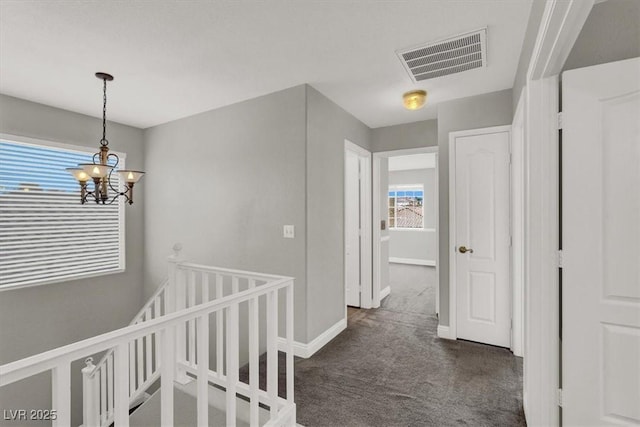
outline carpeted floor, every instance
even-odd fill
[[[378,309],[367,310],[349,309],[348,328],[309,359],[295,359],[295,395],[298,422],[305,426],[515,426],[526,426],[522,406],[522,359],[513,356],[509,350],[470,342],[443,340],[436,336],[437,321],[434,301],[435,270],[429,267],[391,264],[390,278],[392,291]]]

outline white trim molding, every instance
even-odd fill
[[[527,72],[525,105],[525,307],[524,378],[523,401],[526,420],[529,425],[543,425],[556,426],[561,423],[558,405],[555,395],[559,385],[560,368],[559,364],[560,344],[558,336],[559,324],[558,270],[553,260],[558,248],[559,229],[558,200],[559,169],[557,115],[559,104],[558,95],[559,91],[558,76],[594,4],[594,0],[547,0]]]
[[[390,286],[387,286],[381,290],[380,293],[380,300],[384,299],[385,297],[389,295],[391,291]]]
[[[316,337],[310,343],[302,343],[295,340],[293,344],[294,355],[303,358],[309,358],[342,332],[347,328],[347,319],[345,318],[339,321]],[[280,336],[278,339],[278,349],[281,351],[285,351],[286,347],[286,340]]]
[[[456,337],[451,335],[451,331],[449,326],[445,325],[440,325],[440,323],[437,327],[437,337],[445,339],[456,340]]]
[[[436,266],[436,262],[437,261],[433,260],[413,259],[411,258],[389,257],[389,263],[408,264],[414,265],[431,266]]]

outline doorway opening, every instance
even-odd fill
[[[390,264],[399,267],[403,265],[418,266],[423,269],[434,270],[427,272],[435,278],[434,285],[435,314],[439,313],[438,262],[438,191],[437,147],[422,148],[374,153],[373,158],[373,279],[372,306],[379,307],[383,299],[393,292]]]

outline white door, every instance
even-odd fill
[[[562,292],[562,350],[563,426],[640,424],[640,58],[564,72],[562,80],[563,118],[562,143],[562,243],[563,247]]]
[[[456,300],[456,333],[459,338],[505,347],[510,347],[510,303],[511,295],[509,281],[510,238],[509,231],[510,176],[509,165],[510,127],[500,127],[453,133],[451,146],[454,163],[454,184],[453,235],[453,259]]]
[[[359,170],[360,160],[358,154],[350,150],[345,150],[345,272],[346,304],[350,306],[360,307],[361,264],[360,255],[360,247],[361,243],[360,232],[361,224],[360,211],[360,187]]]

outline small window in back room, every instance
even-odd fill
[[[16,288],[70,280],[123,271],[125,262],[124,255],[124,206],[121,200],[105,205],[93,203],[81,204],[79,187],[76,181],[65,169],[83,163],[92,163],[93,153],[79,149],[64,147],[43,141],[36,143],[17,142],[1,139],[0,144],[0,289]],[[118,177],[114,176],[111,180],[119,187]],[[124,162],[124,155],[119,153],[121,167]]]
[[[389,227],[393,229],[420,229],[424,228],[424,212],[423,208],[424,200],[424,186],[417,184],[415,185],[389,186],[389,192],[388,202],[389,210]]]

